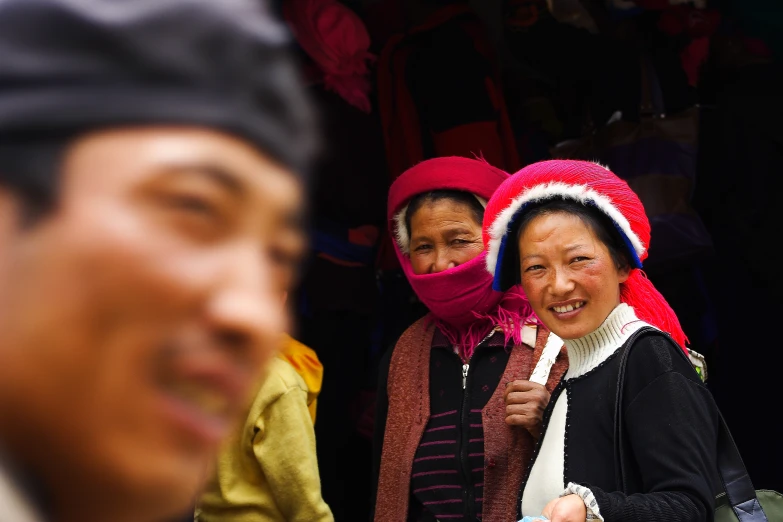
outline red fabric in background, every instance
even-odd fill
[[[384,47],[378,63],[378,90],[379,104],[384,130],[390,176],[393,180],[408,168],[427,158],[422,147],[422,130],[419,115],[421,108],[416,106],[407,85],[406,68],[410,54],[416,51],[416,45],[411,37],[425,33],[447,23],[457,23],[472,39],[476,49],[494,66],[496,60],[494,50],[483,34],[483,28],[477,18],[457,18],[472,12],[468,5],[456,4],[437,11],[426,23],[412,29],[407,33],[393,36]],[[457,139],[452,143],[447,136],[433,136],[436,142],[434,154],[429,157],[455,155],[471,158],[483,151],[475,145],[484,141],[484,157],[501,169],[512,171],[520,167],[518,155],[512,130],[501,91],[499,71],[495,70],[493,77],[486,79],[487,95],[492,101],[497,113],[496,119],[480,122],[469,122],[459,131],[453,134]],[[498,155],[497,161],[491,161],[487,154]],[[489,139],[495,140],[492,144],[486,144]]]
[[[350,9],[336,0],[288,0],[283,3],[283,14],[286,21],[290,26],[300,46],[318,66],[323,75],[322,80],[326,88],[338,94],[349,103],[365,112],[370,112],[371,106],[369,94],[371,88],[369,62],[375,61],[375,56],[369,52],[370,38],[363,21]]]
[[[494,49],[485,36],[483,26],[467,4],[453,4],[436,11],[425,23],[390,38],[382,50],[377,66],[379,111],[383,127],[387,161],[390,181],[394,181],[402,172],[425,159],[444,156],[481,157],[502,170],[515,171],[521,166],[513,132],[500,86],[501,82]],[[417,106],[409,87],[408,69],[409,61],[426,41],[426,34],[441,28],[446,24],[454,24],[471,39],[476,50],[491,67],[492,73],[482,81],[486,89],[486,98],[491,102],[494,115],[482,121],[470,120],[445,129],[432,130],[425,127],[420,113],[424,108]],[[377,265],[381,270],[400,268],[388,232],[381,240]],[[455,120],[459,119],[460,107],[455,106]]]

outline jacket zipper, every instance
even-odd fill
[[[468,454],[469,448],[469,427],[469,407],[470,403],[469,399],[470,395],[466,387],[468,374],[469,365],[464,363],[463,368],[463,399],[460,415],[459,446],[460,464],[465,482],[465,491],[464,500],[466,520],[475,520],[475,494]]]
[[[469,448],[469,440],[466,441],[466,435],[469,431],[469,415],[470,395],[467,387],[470,367],[470,359],[466,360],[461,358],[463,363],[462,368],[462,377],[463,399],[460,414],[460,428],[458,432],[458,447],[460,458],[460,462],[466,487],[463,493],[463,499],[465,507],[465,514],[466,520],[475,520],[475,494],[468,454]],[[473,356],[479,347],[483,344],[495,333],[496,329],[490,332],[487,336],[478,343],[474,349]]]
[[[470,358],[466,361],[460,357],[463,363],[462,368],[462,387],[464,391],[466,389],[467,379],[468,374],[470,365]],[[474,353],[475,355],[475,350],[493,336],[497,330],[499,329],[495,328],[486,335],[477,345],[474,349]],[[454,352],[460,355],[456,352],[456,348]]]

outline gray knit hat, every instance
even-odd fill
[[[311,109],[298,75],[286,27],[271,14],[263,0],[0,0],[0,139],[22,135],[76,133],[102,127],[139,124],[183,124],[218,128],[245,138],[272,157],[296,171],[305,172],[315,151],[316,135]]]

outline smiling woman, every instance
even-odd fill
[[[538,318],[565,341],[570,369],[551,396],[536,457],[521,489],[519,516],[532,517],[543,515],[553,522],[599,519],[608,522],[628,522],[638,520],[678,520],[696,522],[711,520],[715,493],[719,491],[716,458],[718,412],[711,395],[685,357],[673,351],[682,351],[686,338],[672,309],[640,271],[650,239],[650,227],[641,202],[625,182],[600,165],[578,161],[546,161],[527,166],[500,186],[488,204],[484,222],[484,240],[489,250],[487,266],[499,291],[520,282]],[[625,482],[614,473],[615,429],[623,430],[635,468]],[[623,398],[616,404],[620,356],[631,346],[639,346],[628,357]],[[623,426],[615,425],[614,411],[623,411]]]
[[[520,252],[526,253],[515,265],[520,267],[522,285],[539,317],[562,339],[579,338],[597,329],[613,309],[620,304],[620,284],[626,281],[631,267],[623,250],[624,246],[619,234],[607,217],[594,207],[586,206],[576,202],[557,198],[529,206],[515,225],[518,245],[511,255],[518,258]]]

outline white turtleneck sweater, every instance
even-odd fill
[[[557,399],[544,433],[540,448],[525,486],[522,498],[522,514],[532,516],[539,515],[548,502],[562,495],[569,485],[568,492],[580,494],[589,506],[591,494],[586,488],[575,487],[564,483],[564,463],[566,422],[569,405],[567,393],[561,393]],[[638,329],[650,325],[638,319],[631,307],[625,304],[619,304],[610,314],[601,326],[591,333],[579,339],[564,340],[569,360],[569,368],[564,378],[567,381],[584,375],[599,366],[621,347]],[[595,507],[594,514],[601,518]]]

